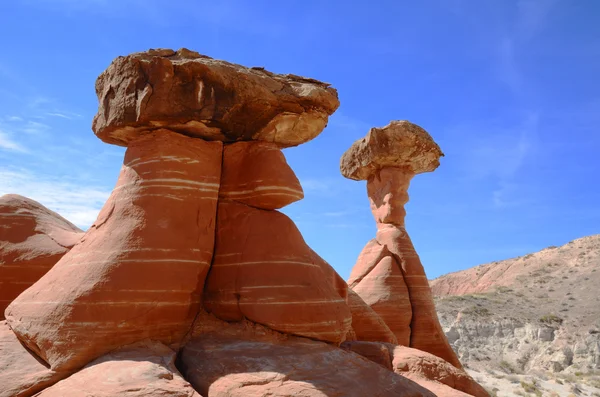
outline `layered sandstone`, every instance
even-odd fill
[[[177,50],[157,49],[117,58],[99,77],[95,85],[100,105],[93,123],[93,131],[105,142],[125,146],[132,140],[154,129],[167,128],[192,137],[229,142],[244,140],[254,140],[272,142],[284,147],[293,146],[309,141],[318,135],[326,126],[328,118],[339,106],[336,90],[319,81],[288,74],[282,75],[272,73],[262,68],[250,68],[211,58],[186,49]]]
[[[373,341],[386,342],[396,344],[398,343],[398,339],[388,326],[382,317],[380,316],[353,290],[349,289],[348,294],[347,303],[352,315],[352,338],[346,337],[347,340]]]
[[[249,69],[185,50],[153,50],[116,59],[99,78],[96,86],[100,104],[92,129],[103,141],[128,147],[117,184],[93,226],[56,265],[12,302],[6,311],[7,322],[0,324],[0,386],[7,389],[4,395],[53,397],[76,395],[113,396],[231,397],[236,396],[464,396],[463,372],[440,359],[401,350],[396,344],[423,345],[454,364],[436,330],[437,319],[429,311],[429,298],[424,271],[404,230],[404,209],[410,177],[435,166],[441,152],[417,127],[404,122],[392,123],[352,149],[347,157],[347,175],[355,179],[367,174],[369,199],[378,225],[377,238],[368,244],[352,274],[352,291],[334,269],[307,245],[293,221],[277,210],[303,197],[302,188],[280,149],[306,142],[320,133],[339,104],[336,91],[324,83],[291,75],[277,75],[260,68]]]
[[[357,355],[324,343],[301,338],[290,337],[283,340],[247,337],[243,339],[215,334],[204,334],[202,338],[192,340],[182,351],[181,358],[184,376],[203,396],[216,397],[302,396],[311,397],[340,396],[354,397],[371,396],[413,396],[418,397],[435,396],[432,392],[410,380]]]
[[[237,203],[224,201],[219,203],[215,252],[210,272],[204,290],[204,306],[209,312],[226,321],[240,321],[245,318],[278,331],[333,342],[341,342],[349,329],[351,320],[350,311],[331,278],[326,277],[320,258],[307,246],[295,224],[285,215],[276,211],[261,210]]]
[[[269,210],[279,209],[285,206],[302,199],[304,195],[301,185],[293,171],[288,165],[282,152],[275,144],[263,142],[240,142],[225,145],[223,156],[223,168],[219,193],[221,199],[231,200],[254,207]]]
[[[201,397],[181,375],[175,366],[175,352],[166,346],[156,342],[148,341],[143,341],[110,353],[92,362],[75,374],[42,391],[37,397],[93,396],[98,397],[111,397],[116,396],[139,397],[153,396],[168,397]]]
[[[434,392],[439,396],[458,396],[467,395],[479,397],[489,397],[488,393],[463,370],[455,367],[441,358],[423,351],[403,346],[399,346],[387,343],[356,341],[354,342],[343,342],[342,348],[354,352],[415,382]]]
[[[9,303],[40,278],[66,253],[72,248],[83,235],[81,230],[58,214],[48,209],[36,201],[14,194],[8,194],[0,197],[0,320],[4,320],[4,312]]]
[[[349,282],[354,290],[384,319],[401,344],[434,354],[460,368],[461,364],[452,350],[438,321],[433,300],[424,269],[405,229],[405,205],[408,201],[408,187],[411,179],[418,173],[434,171],[439,164],[439,159],[443,154],[439,147],[425,130],[407,121],[395,121],[382,128],[372,128],[366,137],[354,143],[342,157],[340,167],[342,174],[349,179],[367,180],[367,191],[371,207],[378,229],[375,241],[369,242],[358,259]]]
[[[6,312],[7,320],[19,339],[55,369],[75,369],[113,349],[148,338],[177,345],[188,331],[201,304],[202,288],[212,260],[221,161],[222,143],[189,138],[166,130],[157,130],[130,143],[116,187],[94,223],[80,242],[43,277],[11,303]]]
[[[0,397],[30,397],[49,386],[70,375],[70,372],[57,372],[50,369],[43,362],[33,355],[29,353],[9,327],[6,321],[0,321]]]

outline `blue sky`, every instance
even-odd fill
[[[263,66],[274,72],[298,74],[326,81],[338,89],[341,105],[324,132],[312,142],[284,152],[304,186],[306,199],[283,210],[298,224],[307,242],[346,278],[364,244],[375,235],[375,226],[368,207],[365,183],[346,180],[339,173],[339,159],[343,152],[373,126],[382,126],[394,119],[407,119],[426,128],[446,153],[438,170],[415,177],[411,186],[406,225],[430,277],[484,263],[521,255],[600,231],[600,76],[600,2],[557,0],[292,1],[74,0],[22,0],[0,4],[2,48],[0,55],[0,193],[18,193],[34,198],[84,228],[91,224],[116,181],[124,149],[102,143],[91,133],[91,120],[97,109],[94,81],[116,56],[153,48],[189,48],[214,57],[250,66]]]

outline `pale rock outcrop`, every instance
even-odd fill
[[[211,58],[186,49],[175,51],[167,49],[157,49],[116,58],[99,77],[96,83],[96,90],[99,100],[99,109],[93,123],[93,130],[99,138],[108,143],[127,146],[128,142],[151,130],[164,127],[192,137],[229,142],[243,140],[255,140],[273,142],[283,147],[299,145],[316,137],[326,126],[328,118],[339,106],[336,90],[319,81],[292,75],[281,75],[272,73],[262,68],[250,68]]]
[[[294,223],[285,215],[276,211],[261,210],[237,203],[221,201],[218,208],[216,243],[213,261],[204,290],[204,306],[207,311],[226,321],[240,321],[245,318],[278,331],[336,343],[342,342],[350,327],[351,315],[344,298],[334,284],[335,280],[322,269],[325,265],[306,244]]]
[[[57,370],[77,369],[113,349],[148,338],[177,346],[188,331],[201,304],[202,288],[212,259],[222,148],[222,143],[189,138],[166,130],[158,130],[130,142],[116,187],[95,222],[80,242],[43,277],[11,303],[6,312],[7,321],[22,342]]]
[[[48,209],[39,203],[28,198],[14,194],[8,194],[0,197],[0,320],[4,320],[4,312],[9,303],[13,301],[17,296],[40,278],[66,253],[72,248],[83,235],[83,231],[56,213]]]
[[[230,199],[257,208],[272,210],[281,208],[296,201],[301,200],[304,196],[301,185],[293,171],[288,165],[282,152],[276,144],[264,142],[239,142],[224,145],[222,173],[219,194],[220,199]]]
[[[181,375],[175,367],[175,352],[162,344],[150,341],[143,341],[112,352],[90,363],[75,374],[42,391],[36,397],[63,397],[70,396],[111,397],[119,396],[132,397],[201,397]]]
[[[438,320],[433,300],[424,269],[405,229],[405,205],[408,201],[408,186],[414,175],[435,170],[439,165],[439,159],[443,154],[439,147],[424,129],[407,121],[394,121],[382,128],[372,128],[364,139],[356,141],[342,156],[340,170],[345,177],[356,180],[367,180],[367,190],[371,208],[377,224],[376,240],[368,243],[353,270],[350,282],[353,289],[381,316],[396,335],[399,343],[437,355],[460,369],[461,364],[448,342]],[[411,305],[408,309],[407,298]],[[396,323],[389,323],[392,318]]]
[[[405,378],[358,355],[324,343],[296,337],[289,337],[283,340],[261,337],[246,337],[242,339],[216,333],[204,334],[202,338],[194,339],[185,346],[181,354],[182,371],[186,379],[205,397],[229,397],[294,396],[317,397],[345,396],[350,397],[375,396],[373,397],[404,396],[427,397],[435,395],[428,390]]]
[[[47,387],[70,375],[70,372],[59,372],[53,371],[46,366],[44,362],[29,352],[20,342],[5,321],[0,321],[0,397],[30,397]]]

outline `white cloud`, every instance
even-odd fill
[[[4,150],[22,153],[28,153],[28,150],[22,146],[22,145],[15,141],[11,138],[10,134],[0,131],[0,150]]]
[[[51,175],[34,174],[24,169],[0,169],[0,195],[11,193],[23,195],[39,202],[67,219],[71,222],[84,229],[88,228],[95,220],[99,211],[111,193],[104,187],[89,185],[80,180],[71,180]]]

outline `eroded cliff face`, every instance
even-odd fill
[[[561,247],[551,247],[522,257],[491,263],[441,277],[430,282],[435,295],[438,314],[448,340],[464,364],[475,370],[495,370],[526,374],[543,374],[557,379],[575,377],[583,383],[598,384],[600,372],[600,295],[597,288],[600,283],[600,234],[577,239]]]

